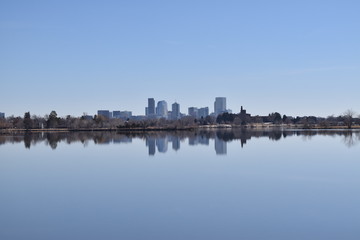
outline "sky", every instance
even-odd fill
[[[274,0],[230,1],[193,0],[169,1],[143,1],[139,0],[107,1],[34,1],[2,0],[0,4],[0,111],[8,115],[23,116],[26,111],[42,116],[55,110],[59,116],[72,115],[95,114],[100,109],[133,111],[133,115],[143,115],[148,98],[153,97],[156,101],[167,100],[170,109],[173,102],[179,102],[181,112],[186,113],[188,107],[208,107],[213,111],[215,97],[227,97],[227,107],[237,114],[242,106],[253,115],[266,115],[273,112],[294,116],[326,116],[343,114],[348,108],[360,114],[360,1],[341,0],[283,1]]]

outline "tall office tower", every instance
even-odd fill
[[[168,113],[167,102],[163,100],[157,103],[157,106],[156,110],[157,116],[161,117],[166,118],[168,117]]]
[[[155,102],[154,98],[148,98],[148,103],[147,112],[147,116],[154,116],[155,114]]]
[[[5,118],[5,113],[0,112],[0,118]]]
[[[207,107],[202,107],[204,108],[200,108],[198,111],[198,117],[201,118],[203,117],[204,118],[209,115],[209,108]]]
[[[172,109],[171,118],[175,120],[180,118],[180,105],[176,102],[172,104]]]
[[[194,117],[194,118],[198,118],[198,109],[195,107],[189,107],[188,110],[188,115]]]
[[[226,112],[226,98],[224,97],[216,97],[214,104],[214,112],[216,116],[222,113]]]

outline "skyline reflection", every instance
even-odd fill
[[[90,141],[97,145],[120,144],[131,144],[134,139],[140,139],[144,141],[145,145],[148,149],[148,155],[153,156],[157,153],[165,153],[169,151],[169,143],[173,152],[181,150],[181,145],[186,142],[190,146],[202,145],[206,146],[210,146],[210,140],[214,142],[213,146],[216,155],[227,155],[227,143],[233,141],[240,141],[239,147],[243,148],[251,138],[267,138],[273,141],[278,141],[293,136],[300,136],[306,141],[317,135],[328,136],[338,136],[342,137],[342,142],[348,147],[352,147],[356,145],[360,142],[360,131],[352,130],[354,131],[316,130],[276,130],[266,131],[239,129],[237,130],[217,130],[207,131],[203,130],[193,131],[186,131],[168,132],[164,131],[144,132],[49,132],[31,133],[7,135],[0,135],[0,146],[9,143],[18,143],[23,142],[25,148],[29,149],[36,144],[43,142],[51,148],[55,150],[61,142],[69,144],[81,142],[86,148]]]

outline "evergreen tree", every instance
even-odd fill
[[[59,117],[58,119],[56,111],[52,111],[49,116],[48,120],[47,121],[47,127],[50,128],[56,128],[58,125]]]
[[[24,128],[27,130],[31,129],[33,126],[33,122],[30,115],[30,112],[26,112],[24,115],[24,121],[23,119]]]

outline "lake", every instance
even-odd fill
[[[273,131],[219,130],[215,131],[123,133],[105,132],[42,133],[7,135],[0,135],[0,239],[8,240],[19,239],[60,239],[111,239],[139,240],[184,239],[189,240],[208,239],[277,239],[348,239],[360,239],[360,131],[324,131],[279,130]]]

